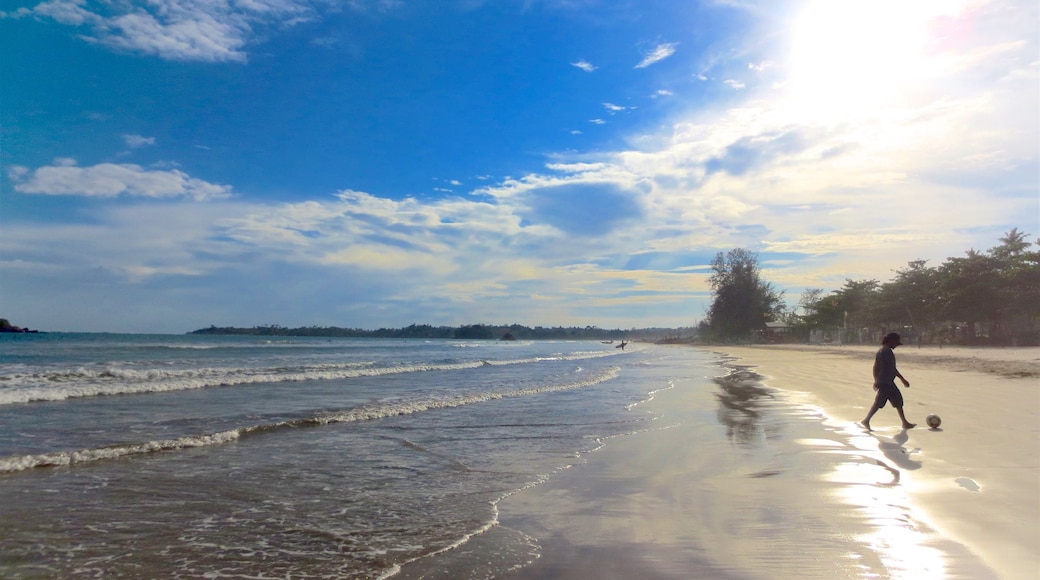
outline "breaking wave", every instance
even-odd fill
[[[188,436],[172,439],[115,445],[98,448],[4,457],[0,458],[0,474],[17,472],[40,467],[59,467],[156,453],[169,452],[223,444],[239,440],[248,436],[273,433],[283,430],[307,427],[319,427],[337,423],[361,422],[401,415],[408,415],[436,409],[457,407],[505,398],[521,397],[553,392],[585,388],[619,377],[621,367],[611,366],[597,373],[586,376],[584,372],[579,372],[580,379],[554,384],[518,389],[481,393],[456,394],[451,393],[378,403],[297,419],[248,426],[209,434]],[[479,361],[473,364],[477,366],[485,363]]]
[[[115,364],[56,368],[51,370],[18,371],[15,367],[0,375],[0,405],[4,405],[100,396],[152,393],[264,383],[346,379],[410,373],[459,370],[490,366],[520,365],[545,361],[578,360],[611,356],[616,354],[592,351],[541,357],[507,360],[450,360],[434,362],[382,364],[363,362],[246,367],[225,368],[221,367],[177,368],[152,367],[143,369],[122,367]]]

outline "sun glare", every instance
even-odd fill
[[[916,0],[911,2],[887,0],[824,0],[810,2],[798,16],[792,32],[789,89],[801,109],[816,115],[853,113],[891,105],[928,75],[925,51],[930,23],[938,15],[956,12],[955,7],[959,2]]]

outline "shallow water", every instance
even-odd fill
[[[539,482],[601,444],[603,438],[637,430],[651,418],[629,408],[653,388],[625,380],[626,370],[652,355],[638,349],[621,350],[595,342],[408,341],[363,339],[259,341],[252,337],[100,335],[23,335],[0,344],[0,575],[5,578],[90,576],[237,577],[377,577],[395,572],[400,564],[459,544],[495,524],[497,499]]]

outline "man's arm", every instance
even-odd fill
[[[902,382],[905,388],[909,388],[910,384],[908,380],[901,375],[896,366],[895,358],[893,353],[893,358],[892,363],[895,376],[899,378]]]
[[[895,375],[897,377],[901,380],[904,386],[904,387],[909,388],[910,384],[908,380],[901,375],[898,370],[896,370]]]

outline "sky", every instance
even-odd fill
[[[794,307],[805,289],[837,290],[847,279],[887,281],[914,259],[936,266],[971,249],[986,250],[1015,227],[1036,239],[1040,226],[1040,7],[1034,0],[287,0],[6,0],[0,7],[0,317],[39,330],[179,333],[210,326],[335,326],[357,328],[476,324],[629,328],[694,326],[710,306],[709,265],[716,254],[740,247],[757,253],[763,274]]]

